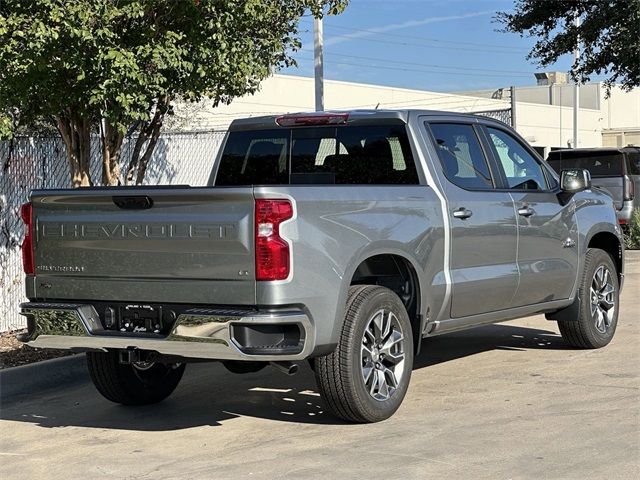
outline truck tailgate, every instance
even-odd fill
[[[33,191],[32,199],[35,222],[35,277],[33,287],[38,298],[111,300],[215,304],[235,303],[250,304],[255,303],[255,279],[253,225],[254,200],[251,188],[138,187],[134,189],[124,188]]]
[[[617,176],[613,177],[592,177],[592,185],[604,189],[613,199],[615,207],[619,210],[623,208],[624,186],[624,180],[622,176]]]

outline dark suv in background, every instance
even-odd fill
[[[585,169],[590,172],[593,185],[607,190],[613,198],[617,211],[617,216],[620,224],[624,227],[628,227],[632,219],[634,209],[640,208],[640,197],[635,193],[640,191],[640,147],[629,146],[621,148],[600,148],[564,149],[553,151],[548,155],[547,162],[559,173],[564,169],[572,169],[576,168]]]

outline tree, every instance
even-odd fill
[[[300,47],[298,24],[300,17],[309,11],[315,16],[342,12],[348,0],[3,0],[0,4],[0,134],[9,132],[11,125],[20,127],[44,120],[54,125],[65,143],[73,186],[93,185],[89,170],[91,135],[100,133],[102,149],[102,184],[141,183],[166,116],[171,114],[176,100],[199,102],[207,97],[216,105],[257,90],[261,81],[280,68],[294,64],[291,53]],[[121,149],[125,135],[136,133],[137,137],[131,160],[124,174],[119,171]]]
[[[609,77],[604,81],[608,91],[614,83],[619,83],[623,89],[629,90],[640,85],[640,0],[516,0],[514,12],[499,12],[496,19],[503,24],[505,31],[539,38],[527,58],[536,60],[543,67],[554,63],[563,55],[573,52],[580,41],[582,51],[579,59],[572,65],[571,72],[573,79],[583,83],[589,81],[590,76],[603,74]],[[577,28],[574,23],[575,15],[580,15],[581,25]]]

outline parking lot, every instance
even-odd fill
[[[326,413],[316,390],[313,375],[305,363],[300,373],[292,378],[270,368],[258,373],[236,377],[217,364],[190,364],[184,379],[173,396],[158,406],[132,409],[108,403],[94,389],[86,377],[80,382],[2,401],[0,427],[0,479],[45,478],[56,479],[105,478],[154,479],[170,478],[219,479],[258,478],[534,478],[539,479],[638,478],[640,451],[640,330],[638,320],[640,305],[640,254],[628,254],[627,276],[616,338],[606,349],[589,351],[566,349],[555,324],[539,316],[425,340],[416,363],[409,392],[399,412],[388,421],[371,425],[352,425],[339,422]]]

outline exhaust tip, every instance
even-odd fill
[[[297,364],[289,361],[273,361],[269,363],[277,369],[286,374],[290,376],[294,375],[298,372],[299,368]]]

